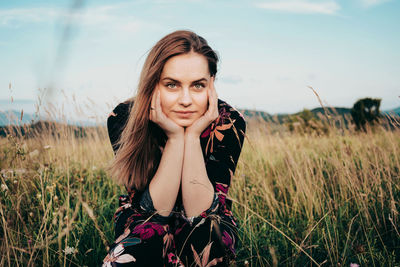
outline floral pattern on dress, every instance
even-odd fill
[[[155,209],[147,210],[144,206],[152,207],[152,205],[139,205],[144,193],[137,191],[133,188],[128,189],[128,194],[119,197],[119,206],[114,214],[115,240],[104,260],[103,266],[152,266],[226,266],[234,261],[236,256],[237,236],[238,225],[231,211],[231,202],[227,196],[231,180],[233,177],[243,144],[246,125],[243,115],[225,102],[219,99],[218,104],[219,116],[201,133],[200,138],[208,177],[214,186],[215,196],[213,203],[210,208],[204,211],[197,217],[185,218],[182,201],[178,199],[171,216],[165,217],[159,215],[154,217]],[[115,154],[118,149],[115,143],[122,131],[130,111],[132,103],[120,103],[113,111],[113,115],[108,118],[107,123],[110,140]]]
[[[128,238],[120,241],[117,246],[116,246],[112,249],[110,251],[103,261],[103,266],[113,266],[112,262],[113,263],[127,263],[136,262],[136,260],[132,255],[124,253],[126,247],[135,245],[141,243],[141,240],[137,238]]]

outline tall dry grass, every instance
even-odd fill
[[[229,194],[234,203],[233,210],[240,223],[240,243],[238,252],[238,266],[349,266],[351,262],[365,266],[400,266],[399,206],[400,186],[399,171],[400,131],[396,130],[389,131],[379,127],[368,133],[357,133],[351,130],[338,129],[332,126],[328,135],[307,135],[287,132],[283,125],[249,118],[246,139]],[[105,126],[83,128],[56,123],[29,137],[12,134],[0,140],[1,195],[0,210],[0,266],[88,266],[99,265],[106,253],[108,244],[113,241],[112,215],[117,207],[118,195],[124,192],[121,187],[114,184],[104,170],[114,157]]]
[[[400,187],[400,163],[399,159],[400,143],[400,134],[398,130],[388,131],[379,127],[368,133],[358,133],[348,130],[344,131],[331,128],[330,135],[318,136],[281,133],[270,134],[270,125],[257,123],[249,127],[248,137],[230,194],[237,202],[234,213],[242,218],[242,242],[246,245],[241,248],[239,254],[250,259],[258,265],[272,265],[277,261],[281,265],[294,266],[315,265],[342,266],[357,262],[363,266],[398,266],[400,261],[399,207]]]

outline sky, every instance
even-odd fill
[[[241,1],[237,0],[197,0],[75,1],[10,1],[0,0],[0,104],[3,108],[24,109],[26,113],[34,110],[34,103],[44,106],[53,104],[55,108],[70,110],[73,104],[89,109],[93,113],[75,109],[70,113],[79,116],[93,114],[105,116],[120,102],[134,95],[142,65],[151,47],[165,35],[176,30],[188,29],[205,38],[220,58],[215,85],[219,98],[238,108],[256,109],[270,113],[291,113],[320,106],[318,99],[309,87],[314,88],[325,105],[350,108],[358,99],[366,97],[382,98],[381,110],[388,110],[400,106],[400,15],[400,0],[278,0]],[[11,98],[15,101],[9,105],[5,105]]]

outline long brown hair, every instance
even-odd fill
[[[126,124],[118,142],[119,147],[114,160],[109,169],[111,176],[120,183],[125,185],[128,190],[134,188],[138,190],[143,190],[150,181],[157,170],[161,157],[161,152],[159,147],[165,145],[167,137],[162,129],[156,124],[149,120],[149,114],[152,96],[155,88],[159,81],[164,66],[168,59],[174,56],[194,52],[201,54],[207,58],[210,75],[215,77],[217,70],[218,56],[216,52],[210,47],[205,39],[191,31],[187,30],[178,30],[167,35],[157,42],[150,51],[146,59],[141,72],[138,84],[138,88],[136,96],[130,99],[135,102],[131,107]]]

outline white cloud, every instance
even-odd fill
[[[358,0],[361,4],[362,6],[366,7],[370,7],[375,6],[388,2],[392,1],[390,0]]]
[[[0,9],[0,27],[8,27],[17,28],[25,26],[25,24],[40,23],[62,22],[66,24],[72,24],[81,27],[91,27],[113,31],[124,32],[135,32],[154,23],[145,22],[131,15],[128,16],[124,15],[122,16],[118,13],[125,10],[127,4],[115,4],[113,5],[105,5],[74,10],[57,8],[49,8],[45,7],[37,8],[26,8]]]
[[[292,13],[313,14],[335,14],[340,8],[339,4],[334,1],[330,0],[322,1],[298,0],[270,0],[268,1],[260,2],[256,4],[257,7],[270,10],[280,11]]]
[[[0,25],[5,26],[18,27],[20,23],[38,23],[46,21],[49,18],[53,18],[57,15],[57,11],[55,9],[47,8],[34,8],[30,9],[22,8],[16,9],[0,9]]]

